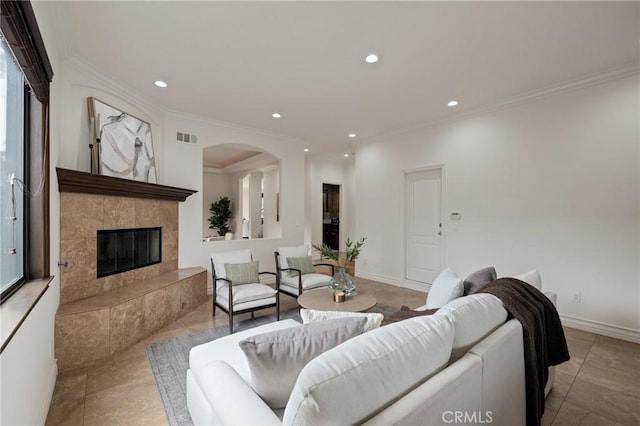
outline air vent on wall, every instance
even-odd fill
[[[195,135],[181,132],[177,132],[177,141],[187,143],[193,143],[193,144],[197,143],[197,136]]]

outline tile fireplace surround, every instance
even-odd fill
[[[89,174],[58,169],[60,196],[60,262],[68,265],[60,267],[60,305],[56,317],[55,345],[59,371],[90,365],[127,348],[206,301],[206,271],[201,267],[178,270],[178,202],[195,191],[186,190],[182,199],[155,194],[160,189],[177,190],[181,189]],[[97,279],[97,230],[147,228],[162,227],[162,259],[161,263]],[[69,189],[67,175],[82,183]],[[113,189],[114,184],[123,188]],[[130,192],[129,187],[138,188]],[[102,191],[102,181],[106,190]]]

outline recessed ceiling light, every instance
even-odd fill
[[[347,136],[350,138],[355,138],[356,136],[356,134],[355,133],[351,133]]]
[[[272,117],[278,119],[276,118],[281,118],[281,114],[277,112],[276,112],[272,114]]]
[[[156,80],[154,84],[158,87],[165,88],[167,87],[167,83],[166,83],[163,81],[158,80],[157,82]]]
[[[349,154],[344,154],[345,159],[347,157],[349,157]]]
[[[310,149],[306,148],[305,147],[304,152],[309,152],[309,150]]]
[[[458,101],[454,100],[450,100],[452,101],[449,101],[447,105],[450,107],[452,107],[458,105]]]
[[[379,59],[377,55],[372,53],[368,55],[367,55],[365,59],[366,62],[370,64],[376,63]]]

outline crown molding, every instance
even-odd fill
[[[532,91],[520,94],[492,104],[476,108],[470,111],[457,114],[449,118],[436,120],[420,123],[407,127],[391,129],[361,140],[356,143],[358,147],[378,142],[382,139],[392,135],[455,122],[505,109],[510,108],[589,87],[608,83],[620,79],[640,74],[640,65],[635,63],[608,72],[593,74],[572,80],[567,80],[563,82]]]
[[[287,135],[268,131],[263,129],[242,125],[237,123],[220,120],[172,110],[168,110],[165,114],[169,117],[172,117],[178,119],[192,121],[203,124],[223,127],[229,129],[242,131],[277,139],[286,142],[298,144],[307,144],[311,143],[303,139],[294,137]]]
[[[119,98],[128,103],[134,105],[146,114],[147,118],[155,117],[160,118],[164,116],[167,110],[159,105],[160,103],[140,93],[121,81],[98,70],[93,64],[81,57],[76,55],[72,55],[66,59],[67,65],[71,65],[88,77],[94,80],[100,85],[105,86],[92,85],[73,83],[72,84],[78,86],[85,86],[108,93]],[[156,120],[150,120],[156,122],[157,127],[162,124]]]

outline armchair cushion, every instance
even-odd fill
[[[259,265],[259,261],[252,261],[254,262],[238,263],[224,263],[226,278],[230,280],[232,285],[251,284],[260,282],[258,273]]]
[[[287,261],[289,268],[294,268],[300,270],[302,275],[311,274],[309,273],[314,273],[314,270],[311,256],[306,256],[302,257],[288,257]],[[289,271],[289,276],[297,276],[297,272],[293,271]]]
[[[211,258],[215,269],[216,277],[219,278],[227,278],[224,264],[229,263],[246,263],[252,261],[251,251],[248,249],[242,249],[244,250],[239,250],[224,252],[212,253]]]
[[[309,256],[309,249],[305,244],[300,246],[290,247],[281,247],[278,249],[280,261],[280,265],[279,265],[281,269],[286,269],[290,267],[287,261],[287,258],[292,257],[302,257]],[[287,273],[282,275],[288,275]]]
[[[303,367],[315,357],[349,339],[362,333],[367,319],[350,317],[316,322],[297,327],[251,336],[239,342],[239,346],[243,351],[247,359],[251,373],[252,387],[271,408],[281,408],[285,407],[298,376]]]
[[[327,275],[316,273],[310,273],[302,276],[302,286],[303,290],[308,290],[314,288],[322,287],[327,285],[331,277]],[[290,276],[283,276],[281,279],[281,286],[284,285],[288,287],[292,287],[298,290],[298,275],[292,277]]]
[[[271,298],[275,295],[276,290],[266,284],[253,283],[252,284],[232,285],[232,300],[234,305],[241,303]],[[216,300],[221,301],[228,307],[228,289],[221,289],[217,291]],[[266,300],[264,304],[268,304]]]

